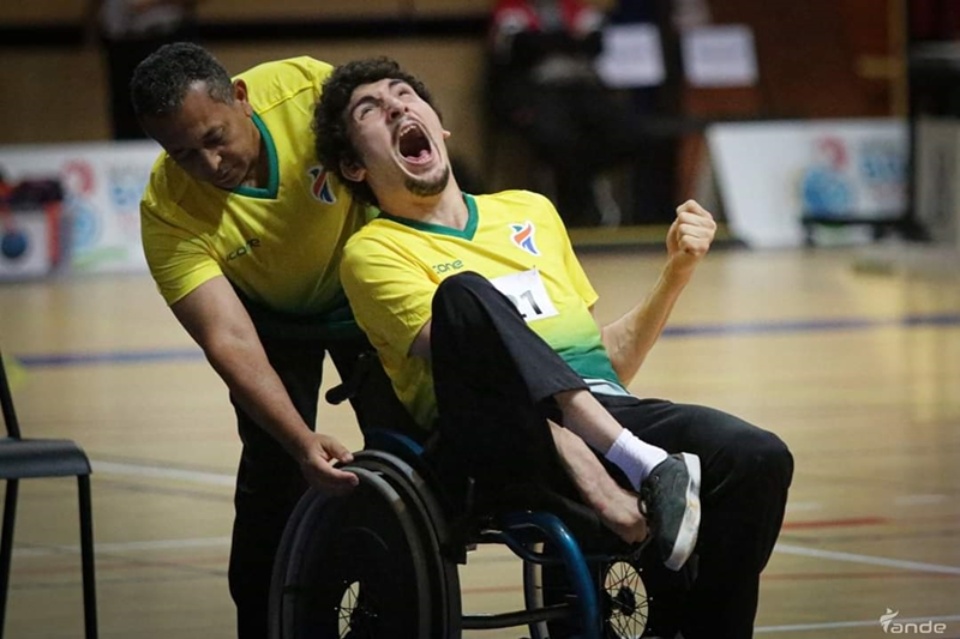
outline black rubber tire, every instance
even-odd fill
[[[425,550],[415,521],[400,494],[379,473],[357,466],[346,466],[360,477],[360,485],[345,497],[328,497],[312,490],[304,496],[288,523],[275,563],[271,599],[271,636],[275,639],[330,639],[348,636],[352,639],[384,639],[400,636],[427,639],[435,637],[431,622],[436,616]]]
[[[462,632],[462,613],[458,564],[449,554],[451,540],[444,513],[431,488],[413,466],[397,456],[383,451],[366,450],[356,453],[353,464],[378,472],[398,492],[409,509],[417,527],[418,538],[422,541],[425,552],[425,569],[427,573],[432,605],[431,627],[435,632],[434,636],[446,639],[460,639]]]

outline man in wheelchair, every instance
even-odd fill
[[[421,429],[440,430],[432,456],[440,479],[455,495],[473,484],[476,503],[493,508],[505,487],[525,482],[549,484],[571,478],[581,496],[610,530],[629,543],[650,541],[646,554],[665,567],[661,600],[675,608],[683,637],[751,637],[761,575],[779,532],[793,467],[791,453],[777,436],[714,409],[635,397],[625,389],[659,336],[676,301],[709,248],[716,228],[711,215],[693,200],[680,206],[667,238],[668,259],[653,290],[639,305],[615,322],[600,328],[590,312],[597,296],[577,260],[556,210],[546,198],[523,190],[476,196],[462,193],[451,171],[441,120],[424,85],[389,59],[375,59],[344,64],[328,79],[315,114],[318,159],[342,178],[357,197],[381,208],[381,215],[347,241],[340,275],[358,321],[373,343],[398,395]],[[691,586],[671,592],[670,572],[680,570],[696,549],[699,574]]]

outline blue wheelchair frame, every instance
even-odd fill
[[[594,584],[585,558],[576,540],[562,520],[554,514],[534,511],[514,511],[501,516],[502,529],[481,531],[478,541],[485,543],[502,543],[524,561],[526,566],[560,563],[564,566],[579,608],[583,629],[582,639],[601,639],[600,609]],[[460,626],[464,629],[491,629],[533,624],[567,615],[566,611],[558,608],[542,608],[542,602],[533,601],[533,594],[525,588],[526,610],[496,615],[464,615]],[[385,430],[374,430],[365,435],[373,448],[381,447],[387,449],[400,447],[418,459],[422,457],[423,447],[413,439],[403,434]],[[531,550],[531,544],[541,545],[547,541],[555,551],[555,556]],[[389,445],[390,440],[397,443],[393,446]]]

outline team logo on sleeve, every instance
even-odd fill
[[[314,198],[327,204],[333,204],[337,201],[329,179],[329,172],[324,169],[322,165],[318,165],[310,168],[308,172],[313,180],[311,187],[311,192]]]
[[[511,239],[515,245],[535,256],[539,256],[540,253],[535,243],[534,237],[535,233],[535,227],[529,220],[521,224],[510,224],[512,235]]]

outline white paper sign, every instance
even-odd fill
[[[597,70],[604,82],[615,88],[630,88],[659,85],[664,81],[665,71],[660,34],[657,26],[647,23],[615,25],[605,27],[603,53],[597,61]]]
[[[538,270],[529,270],[518,273],[502,276],[490,280],[494,287],[506,296],[514,304],[527,323],[558,315],[557,311],[550,298]]]
[[[907,126],[904,120],[893,118],[851,120],[819,120],[716,124],[707,129],[707,140],[725,211],[733,234],[754,248],[801,246],[804,240],[802,217],[806,214],[825,219],[834,216],[840,218],[895,219],[903,215],[906,199]]]
[[[717,87],[751,86],[756,83],[758,75],[754,41],[751,29],[743,24],[722,26],[699,27],[683,31],[681,38],[681,46],[684,70],[687,80],[691,86],[704,88]]]

